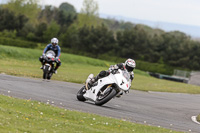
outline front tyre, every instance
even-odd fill
[[[43,79],[47,79],[48,75],[48,72],[49,66],[44,66],[45,68],[43,70]]]
[[[53,74],[51,71],[50,73],[48,73],[47,79],[50,80]]]
[[[80,101],[86,101],[86,100],[83,95],[86,93],[86,87],[84,86],[78,91],[77,95],[77,99]]]
[[[110,89],[110,91],[103,95],[100,93],[99,93],[97,98],[95,102],[95,104],[100,106],[106,103],[112,99],[117,93],[118,92],[114,89]]]

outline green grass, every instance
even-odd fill
[[[39,69],[41,65],[38,59],[41,54],[42,54],[42,50],[32,49],[21,48],[6,46],[0,46],[0,56],[1,62],[0,73],[4,73],[12,75],[30,77],[38,78],[42,78],[42,70]],[[90,73],[97,74],[102,70],[107,70],[110,65],[115,64],[114,62],[110,62],[81,56],[63,53],[61,55],[62,66],[59,69],[57,75],[53,75],[52,80],[57,80],[71,82],[80,83],[84,83],[87,77]],[[200,94],[200,87],[183,83],[176,82],[159,79],[151,77],[144,72],[136,69],[135,71],[135,79],[133,80],[131,89],[139,90],[144,91],[153,91],[166,92],[181,93]],[[119,63],[121,62],[116,62]]]
[[[113,132],[118,133],[128,133],[132,132],[139,133],[165,133],[172,132],[177,133],[179,132],[172,131],[167,129],[144,125],[132,123],[128,121],[104,117],[98,115],[85,113],[76,111],[72,111],[52,106],[51,105],[29,100],[22,100],[11,97],[4,96],[0,95],[0,133],[6,132],[17,133],[46,133],[44,132],[51,133],[55,132],[58,133],[96,133],[94,132],[103,133],[109,133]]]
[[[200,113],[197,117],[197,121],[200,122]]]
[[[198,86],[182,83],[171,81],[159,79],[151,77],[144,76],[142,75],[136,75],[135,78],[135,80],[132,85],[134,90],[149,91],[153,91],[164,92],[181,93],[196,94],[200,94],[200,87]]]

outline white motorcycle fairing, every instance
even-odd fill
[[[120,69],[114,74],[110,73],[107,77],[102,78],[97,81],[98,82],[96,86],[92,87],[88,90],[86,92],[83,96],[88,100],[96,101],[96,100],[98,96],[98,94],[102,88],[106,85],[107,86],[106,90],[107,89],[114,84],[115,84],[119,87],[116,88],[120,90],[117,92],[124,91],[128,91],[131,86],[130,75],[127,71],[123,70],[120,70]],[[105,89],[104,93],[106,91]],[[102,91],[101,93],[103,93]]]

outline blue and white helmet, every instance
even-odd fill
[[[53,45],[57,45],[58,43],[58,39],[56,38],[52,38],[51,41],[52,46]]]
[[[125,68],[130,72],[134,70],[136,66],[136,64],[134,60],[129,58],[129,60],[128,58],[125,62]]]

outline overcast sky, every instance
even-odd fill
[[[154,21],[159,22],[157,21],[170,22],[180,24],[184,24],[191,25],[200,26],[200,0],[96,0],[99,6],[99,13],[102,14],[106,14],[110,15],[121,16],[131,18]],[[58,7],[61,3],[66,2],[67,2],[73,5],[76,9],[79,12],[82,6],[83,0],[41,0],[42,5],[43,4],[48,4],[53,5]]]

